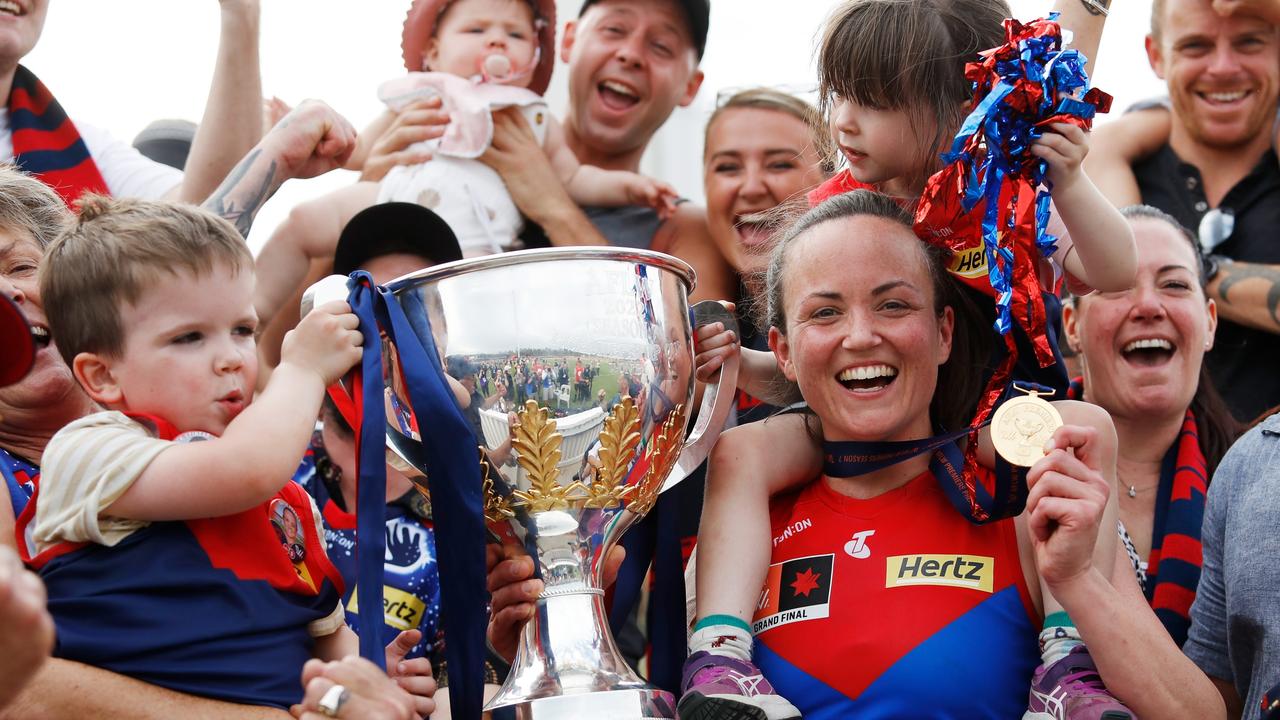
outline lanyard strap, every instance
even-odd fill
[[[485,536],[476,439],[456,405],[445,380],[433,342],[422,343],[420,338],[432,338],[429,320],[417,294],[410,291],[404,302],[419,306],[415,318],[427,333],[416,333],[399,302],[387,289],[375,286],[367,273],[358,271],[349,280],[349,302],[359,320],[364,339],[364,355],[360,366],[357,441],[359,464],[357,499],[357,588],[365,608],[360,614],[360,654],[384,668],[385,662],[381,615],[385,543],[385,433],[392,432],[399,436],[398,448],[414,466],[426,472],[433,507],[442,600],[442,624],[451,685],[452,717],[458,720],[478,720],[481,713],[485,633],[488,619],[485,604]],[[386,361],[398,363],[392,374],[403,378],[411,412],[422,437],[415,440],[400,428],[387,428],[384,398],[382,336],[397,353]]]

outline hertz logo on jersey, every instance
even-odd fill
[[[932,555],[904,555],[887,557],[886,566],[886,588],[902,587],[920,585],[938,585],[968,588],[989,594],[993,592],[994,558],[985,556],[955,555]]]
[[[421,622],[426,606],[422,599],[395,587],[384,585],[383,589],[384,621],[386,625],[402,630],[407,630],[418,628]],[[359,615],[358,595],[354,590],[345,610],[355,615]]]
[[[984,246],[979,246],[956,251],[947,270],[953,274],[970,279],[987,276],[987,260]]]

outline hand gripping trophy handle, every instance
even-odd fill
[[[674,467],[662,485],[661,492],[669,490],[686,477],[706,460],[711,449],[725,425],[735,397],[741,353],[734,353],[727,358],[714,381],[706,383],[703,394],[697,420]],[[725,329],[734,333],[735,337],[740,337],[736,317],[718,301],[701,301],[691,308],[694,319],[694,331],[716,322],[722,323]]]

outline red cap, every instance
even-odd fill
[[[406,69],[411,72],[422,71],[422,57],[429,40],[434,34],[436,25],[443,11],[456,0],[413,0],[405,21],[402,36],[402,50]],[[530,5],[535,8],[535,24],[538,37],[538,63],[527,88],[540,95],[547,90],[555,63],[555,31],[556,27],[555,0],[529,0]]]
[[[12,384],[23,378],[30,369],[34,361],[35,345],[30,326],[18,307],[7,297],[0,296],[0,387]]]

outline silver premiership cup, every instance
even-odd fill
[[[659,495],[701,464],[724,425],[732,403],[738,368],[736,356],[704,390],[698,412],[692,411],[695,392],[693,329],[717,321],[736,331],[735,319],[717,303],[700,303],[691,314],[687,298],[695,279],[686,263],[661,253],[609,248],[558,248],[522,251],[439,265],[387,284],[418,334],[425,334],[424,314],[447,372],[472,397],[471,420],[478,414],[485,512],[492,542],[502,543],[505,554],[532,554],[545,586],[534,617],[525,628],[508,679],[485,710],[514,706],[518,718],[537,720],[597,718],[675,718],[673,696],[639,679],[622,657],[608,628],[602,583],[603,558],[630,526],[653,507]],[[419,454],[401,444],[419,442],[419,428],[399,371],[395,347],[384,347],[388,446],[398,467]],[[340,285],[333,277],[312,288],[309,305],[333,298]],[[425,493],[424,468],[409,470]],[[695,428],[686,434],[689,419],[696,415]]]

